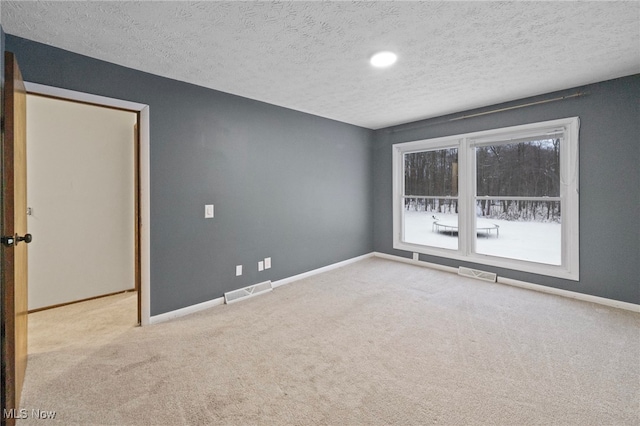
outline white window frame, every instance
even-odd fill
[[[561,119],[450,136],[395,144],[392,148],[393,198],[393,248],[418,253],[549,276],[578,281],[579,277],[579,193],[578,170],[579,117],[570,117]],[[560,143],[560,200],[562,209],[561,226],[561,265],[553,265],[475,253],[475,226],[476,160],[474,146],[489,144],[493,141],[514,140],[529,136],[539,135],[543,132],[560,130],[565,134]],[[459,226],[457,250],[446,249],[407,242],[403,241],[404,231],[404,154],[428,150],[457,148],[459,165],[458,188],[458,210]]]

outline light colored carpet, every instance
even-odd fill
[[[30,354],[23,398],[23,408],[57,411],[56,419],[45,424],[85,425],[204,425],[208,424],[313,425],[457,425],[468,424],[541,425],[640,425],[640,314],[502,285],[462,278],[456,275],[381,259],[370,259],[278,288],[268,294],[153,326],[131,328],[111,334],[99,345],[95,339],[85,346],[76,344]],[[17,424],[44,424],[31,419]]]
[[[28,351],[30,355],[48,352],[78,348],[99,347],[117,339],[124,333],[131,330],[137,322],[137,292],[124,292],[119,294],[68,305],[58,308],[40,311],[29,315],[28,322]]]

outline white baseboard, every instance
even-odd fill
[[[155,324],[173,319],[184,316],[210,308],[216,306],[224,304],[224,297],[220,297],[215,299],[190,306],[150,317],[149,324]]]
[[[296,281],[339,268],[359,261],[368,258],[373,257],[375,253],[370,253],[363,255],[323,267],[300,274],[280,280],[272,282],[273,288],[275,288]]]
[[[509,285],[536,291],[560,296],[603,305],[636,312],[640,312],[640,305],[591,295],[540,285],[502,277],[498,277],[497,283]]]
[[[498,276],[497,283],[513,286],[574,299],[598,304],[631,311],[636,312],[640,312],[640,305],[576,292],[542,285],[535,284]],[[421,266],[458,274],[458,268],[451,267],[402,257],[378,252],[374,252],[373,256],[391,260]]]
[[[212,300],[161,314],[150,317],[149,324],[155,324],[177,318],[217,306],[224,304],[224,297],[220,297]],[[367,258],[373,257],[373,253],[363,255],[353,258],[310,271],[274,282],[272,282],[272,287],[274,288],[305,278],[345,266]]]
[[[396,256],[378,252],[373,252],[336,263],[287,278],[272,282],[274,288],[329,271],[372,257],[376,257],[457,274],[458,268]],[[640,305],[556,288],[521,281],[498,276],[497,283],[508,285],[593,303],[636,312],[640,312]],[[150,317],[149,324],[155,324],[187,315],[224,304],[224,296],[209,301]]]
[[[456,268],[438,264],[421,261],[383,253],[378,252],[374,252],[373,255],[377,257],[400,262],[416,265],[453,273],[458,273],[458,268]]]

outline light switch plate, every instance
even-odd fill
[[[205,205],[205,218],[213,218],[214,216],[214,205],[212,204],[208,204],[210,205]]]
[[[258,271],[263,271],[264,269],[264,263],[263,261],[259,261],[258,264]]]
[[[242,274],[242,269],[243,269],[242,265],[236,265],[236,276],[241,276]]]
[[[264,259],[264,265],[265,269],[270,269],[271,267],[271,258],[269,257]]]

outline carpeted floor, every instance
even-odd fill
[[[114,425],[392,425],[468,425],[640,425],[640,314],[502,285],[462,278],[456,275],[391,261],[373,258],[275,289],[271,293],[230,305],[219,306],[181,319],[146,327],[117,327],[111,332],[86,333],[86,342],[35,344],[29,360],[22,404],[30,413],[32,409],[57,412],[54,420],[25,419],[17,424]],[[65,333],[65,326],[55,324],[49,340]]]
[[[134,328],[137,321],[137,293],[132,291],[68,305],[63,307],[36,312],[29,315],[28,344],[28,352],[30,356],[42,353],[78,348],[99,347],[118,339],[123,334]]]

